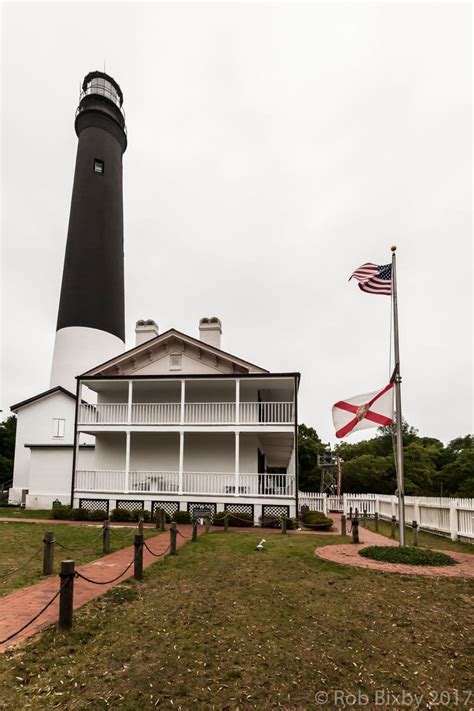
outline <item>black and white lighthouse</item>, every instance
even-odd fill
[[[125,338],[122,159],[127,143],[122,91],[115,80],[104,72],[94,71],[85,76],[75,121],[78,144],[62,282],[51,376],[51,387],[60,385],[75,392],[75,376],[123,351]]]

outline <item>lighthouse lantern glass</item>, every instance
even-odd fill
[[[87,94],[98,94],[104,96],[115,103],[119,108],[121,105],[120,98],[115,88],[107,79],[100,77],[95,77],[90,80],[84,93]]]

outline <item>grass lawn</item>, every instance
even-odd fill
[[[52,509],[42,510],[29,510],[18,507],[8,506],[0,507],[0,517],[22,518],[45,519],[52,519]]]
[[[201,536],[197,544],[188,543],[175,558],[169,557],[149,568],[142,583],[126,582],[75,613],[74,630],[66,634],[51,626],[27,645],[0,655],[0,709],[148,709],[158,708],[194,710],[281,709],[295,711],[342,708],[333,702],[333,691],[369,694],[368,708],[375,708],[373,701],[376,689],[425,694],[425,709],[431,692],[472,689],[473,677],[472,654],[473,584],[465,580],[405,577],[340,566],[314,557],[314,547],[341,542],[340,537],[268,535],[264,553],[254,551],[261,537],[256,533],[219,532]],[[315,704],[315,695],[319,690],[328,693],[328,704]]]
[[[422,531],[418,531],[418,538],[419,546],[429,548],[450,551],[448,550],[474,554],[474,544],[454,542],[449,538],[439,535],[429,533]],[[390,538],[391,526],[390,522],[379,520],[379,533]],[[412,545],[413,541],[413,531],[411,526],[405,526],[407,545]],[[369,519],[365,522],[365,527],[372,531],[375,531],[375,525],[373,520]],[[395,534],[396,540],[399,540],[399,528],[397,524]],[[362,520],[360,525],[363,529]]]
[[[0,522],[0,596],[7,594],[18,588],[30,585],[44,579],[42,575],[43,538],[47,526],[43,524],[8,522]],[[79,564],[85,563],[102,556],[102,532],[100,528],[88,526],[55,525],[49,527],[57,540],[69,548],[86,549],[79,551],[69,551],[61,549],[59,545],[55,544],[55,571],[59,571],[60,560],[72,557]],[[115,534],[111,532],[111,552],[133,544],[133,533],[125,537],[131,529],[122,528]],[[30,564],[9,577],[2,579],[2,576],[18,568],[32,558]],[[155,529],[145,529],[145,537],[156,534]]]

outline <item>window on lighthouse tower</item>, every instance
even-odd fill
[[[94,159],[94,172],[99,174],[103,174],[104,172],[104,161],[99,159]]]

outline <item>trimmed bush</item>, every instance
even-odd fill
[[[71,519],[72,513],[72,508],[68,505],[56,505],[52,510],[52,515],[53,519],[64,520]]]
[[[456,564],[456,561],[451,557],[443,553],[429,549],[416,547],[382,546],[370,546],[359,551],[359,555],[373,560],[394,563],[425,566],[446,566]]]
[[[71,518],[74,520],[78,521],[82,521],[89,520],[89,513],[90,513],[87,509],[83,508],[73,508],[71,514]]]
[[[267,515],[265,516],[259,516],[259,523],[261,527],[268,528],[281,528],[281,516]],[[292,530],[297,528],[299,524],[295,520],[285,516],[287,523],[287,530]]]
[[[317,530],[329,530],[333,525],[333,520],[324,515],[322,512],[316,511],[309,511],[304,513],[301,517],[301,521],[304,527],[307,528]]]
[[[119,521],[123,522],[131,520],[131,513],[128,509],[116,508],[111,512],[110,519],[112,521]]]
[[[188,524],[192,522],[191,514],[187,511],[176,511],[173,515],[172,520],[178,524]]]
[[[109,518],[106,510],[91,510],[93,511],[89,511],[89,520],[94,521],[102,521],[102,522]]]
[[[234,514],[230,512],[220,511],[214,515],[213,521],[213,525],[218,526],[224,526],[224,521],[226,514],[228,517],[228,523],[229,527],[252,527],[254,524],[254,520],[252,514],[246,513],[238,513]]]

